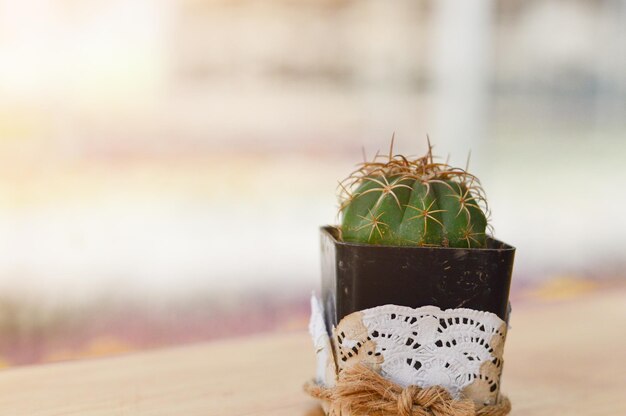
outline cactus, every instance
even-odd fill
[[[393,137],[389,155],[381,156],[377,154],[372,162],[363,162],[356,171],[340,184],[340,210],[342,217],[339,235],[343,241],[349,242],[384,245],[458,247],[463,248],[480,248],[486,246],[487,210],[484,193],[477,178],[465,170],[451,167],[446,163],[433,162],[432,145],[424,157],[411,159],[401,155],[393,155]]]

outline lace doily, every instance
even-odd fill
[[[442,310],[434,306],[428,306],[415,309],[393,305],[387,305],[353,313],[342,319],[333,331],[332,354],[336,363],[336,373],[356,363],[366,363],[386,378],[401,386],[416,385],[420,387],[443,386],[455,397],[466,396],[481,404],[494,404],[498,397],[504,343],[506,334],[506,323],[493,313],[461,308]],[[311,321],[317,321],[316,327],[325,329],[320,306],[318,302]],[[320,329],[317,335],[319,339],[325,339]],[[326,385],[334,381],[326,378]]]
[[[309,324],[309,332],[312,338],[316,354],[316,382],[323,385],[330,387],[334,386],[337,374],[333,351],[324,320],[323,308],[318,299],[313,295],[311,298],[311,316]]]

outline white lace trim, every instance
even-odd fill
[[[324,319],[323,307],[315,295],[311,296],[311,315],[309,323],[309,332],[312,338],[316,355],[316,374],[315,378],[317,383],[328,386],[334,386],[337,371],[330,339],[327,331]]]
[[[506,335],[506,323],[493,313],[461,308],[444,310],[434,306],[428,306],[415,309],[393,305],[386,305],[350,314],[343,319],[333,331],[334,357],[339,371],[357,362],[364,362],[373,366],[385,377],[402,386],[415,385],[422,387],[438,385],[443,386],[455,396],[465,395],[480,403],[493,403],[497,399],[502,365],[503,346]],[[317,339],[324,340],[326,335],[321,307],[318,302],[313,311],[311,327],[315,326]],[[318,363],[318,377],[322,373]],[[321,341],[316,341],[321,349]]]

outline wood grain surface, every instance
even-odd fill
[[[318,406],[301,391],[302,383],[314,374],[314,354],[307,334],[303,332],[268,335],[108,358],[11,369],[0,372],[0,414],[16,416],[82,415],[87,416],[113,415],[224,416],[232,415],[291,416],[321,416]],[[525,304],[514,309],[505,354],[503,391],[513,400],[513,416],[596,415],[626,415],[626,290],[614,290],[557,302]]]

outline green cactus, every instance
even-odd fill
[[[477,178],[462,169],[452,167],[445,163],[434,163],[432,153],[432,146],[423,158],[409,159],[401,155],[393,155],[393,139],[389,156],[376,156],[372,162],[365,162],[341,184],[342,191],[340,197],[342,218],[340,233],[342,241],[383,245],[459,247],[464,248],[480,248],[486,246],[486,236],[487,218],[481,205],[487,206],[483,191]]]

